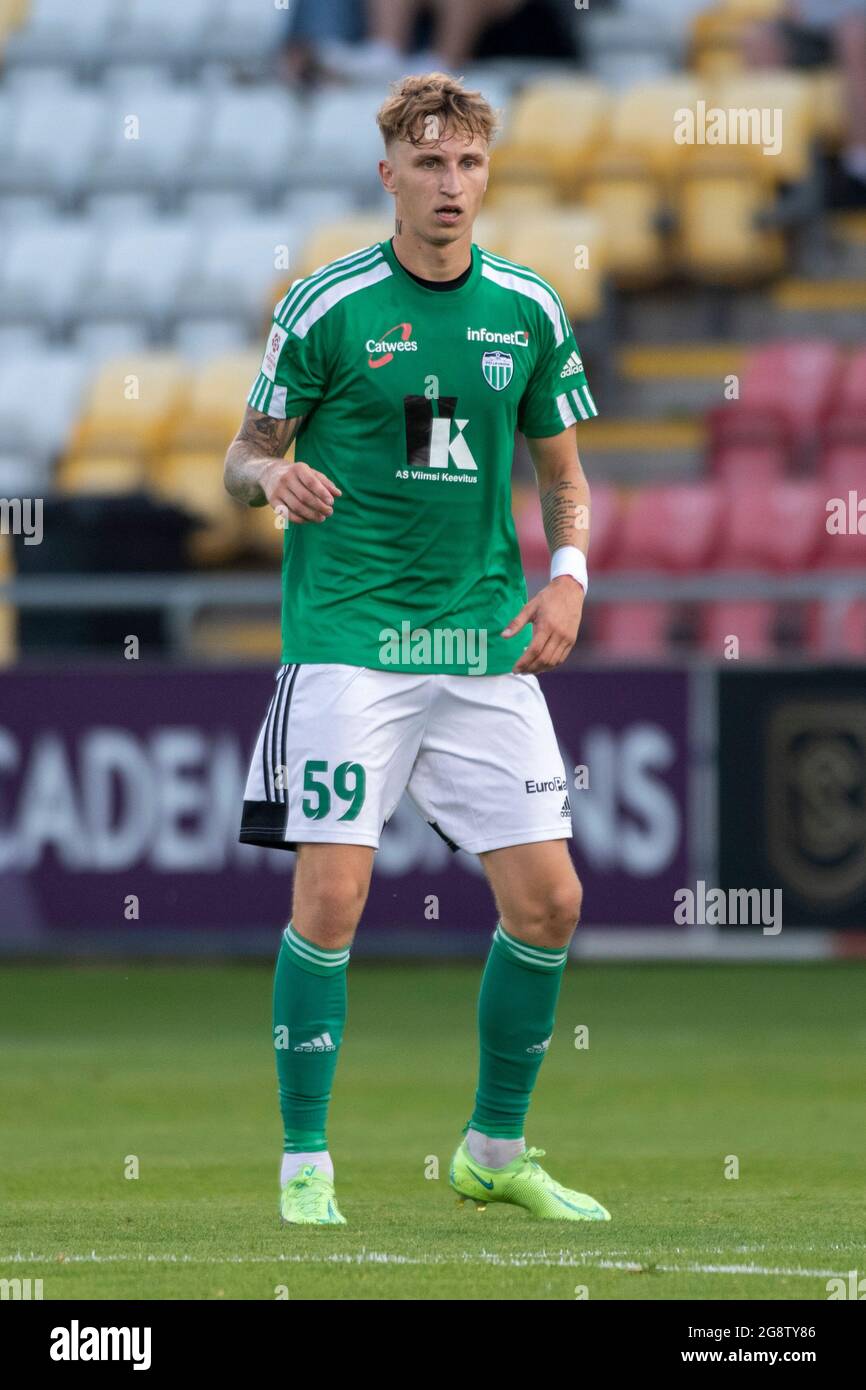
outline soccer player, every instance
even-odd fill
[[[297,279],[278,305],[244,420],[226,458],[226,487],[251,507],[269,505],[285,520],[281,666],[253,756],[244,798],[241,841],[297,852],[291,920],[285,928],[276,967],[273,1024],[284,1145],[279,1208],[286,1224],[342,1224],[326,1136],[328,1105],[345,1022],[350,945],[364,907],[380,833],[405,792],[449,845],[480,856],[500,914],[482,977],[478,1012],[480,1067],[474,1108],[451,1162],[450,1183],[463,1200],[513,1203],[544,1219],[609,1220],[598,1201],[555,1181],[537,1161],[545,1151],[525,1146],[524,1124],[534,1085],[553,1031],[558,993],[581,903],[581,888],[566,846],[573,833],[564,768],[537,675],[561,665],[576,640],[587,583],[588,489],[576,448],[576,422],[597,414],[566,313],[555,289],[532,271],[474,245],[473,228],[487,185],[496,114],[482,96],[440,72],[397,83],[377,116],[386,149],[379,176],[396,203],[396,234]],[[514,429],[530,441],[552,561],[550,583],[529,603],[510,506]],[[295,462],[283,457],[296,438]]]

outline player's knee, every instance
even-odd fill
[[[582,886],[579,879],[575,876],[554,886],[547,901],[547,929],[553,938],[551,945],[568,945],[579,921],[582,904]]]
[[[535,944],[550,948],[563,947],[568,945],[579,920],[582,902],[582,887],[576,875],[571,874],[548,885],[545,891],[536,895],[531,902],[526,902],[510,912],[504,913],[506,929],[511,928],[518,936]]]
[[[309,936],[325,949],[338,949],[348,944],[354,934],[364,906],[367,888],[366,883],[348,874],[330,880],[322,879],[314,883],[306,882],[296,890],[293,917],[300,932]]]

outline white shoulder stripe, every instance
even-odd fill
[[[332,307],[346,297],[372,285],[392,275],[391,268],[384,259],[380,263],[363,273],[335,283],[328,289],[321,293],[292,326],[291,331],[301,339],[305,338],[313,324],[326,314]]]
[[[563,394],[556,397],[556,401],[559,412],[565,426],[569,427],[577,423],[576,418],[571,409],[566,395]]]
[[[486,250],[482,250],[481,254],[483,262],[502,272],[512,273],[539,285],[553,295],[562,313],[564,330],[567,335],[571,327],[567,312],[561,298],[554,287],[536,272],[525,266],[517,264]]]
[[[349,263],[343,260],[331,263],[313,275],[295,282],[275,313],[278,320],[283,326],[290,326],[290,318],[304,303],[308,304],[313,297],[341,274],[348,274],[384,259],[378,247],[374,247],[348,259]]]
[[[535,281],[525,279],[515,274],[497,270],[488,263],[484,263],[481,275],[504,288],[533,299],[543,308],[553,327],[557,348],[564,342],[565,336],[558,303],[553,294]]]

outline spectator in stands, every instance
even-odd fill
[[[832,206],[866,207],[866,0],[787,0],[783,15],[776,19],[755,24],[747,33],[746,57],[751,66],[761,68],[784,66],[811,68],[836,65],[840,68],[844,85],[848,123],[847,140],[841,155],[838,173],[828,189],[828,201]]]
[[[475,57],[494,56],[573,58],[575,54],[573,34],[563,15],[571,0],[365,0],[298,0],[292,14],[282,65],[289,80],[329,77],[388,81],[414,71],[459,71]],[[425,46],[417,48],[419,37]]]

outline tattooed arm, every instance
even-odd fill
[[[562,545],[575,545],[586,554],[589,542],[590,491],[577,453],[576,428],[572,427],[555,436],[527,439],[537,476],[545,533],[551,554]],[[516,673],[534,674],[553,669],[564,661],[574,645],[582,614],[584,590],[570,575],[564,575],[547,584],[516,616],[504,631],[504,636],[512,636],[529,622],[533,624],[533,640],[513,669]]]
[[[333,500],[342,493],[325,475],[302,462],[287,461],[284,456],[300,425],[300,418],[278,420],[247,406],[242,424],[226,455],[224,473],[225,487],[232,496],[245,504],[258,507],[269,505],[296,524],[311,521],[323,521],[333,513]]]

